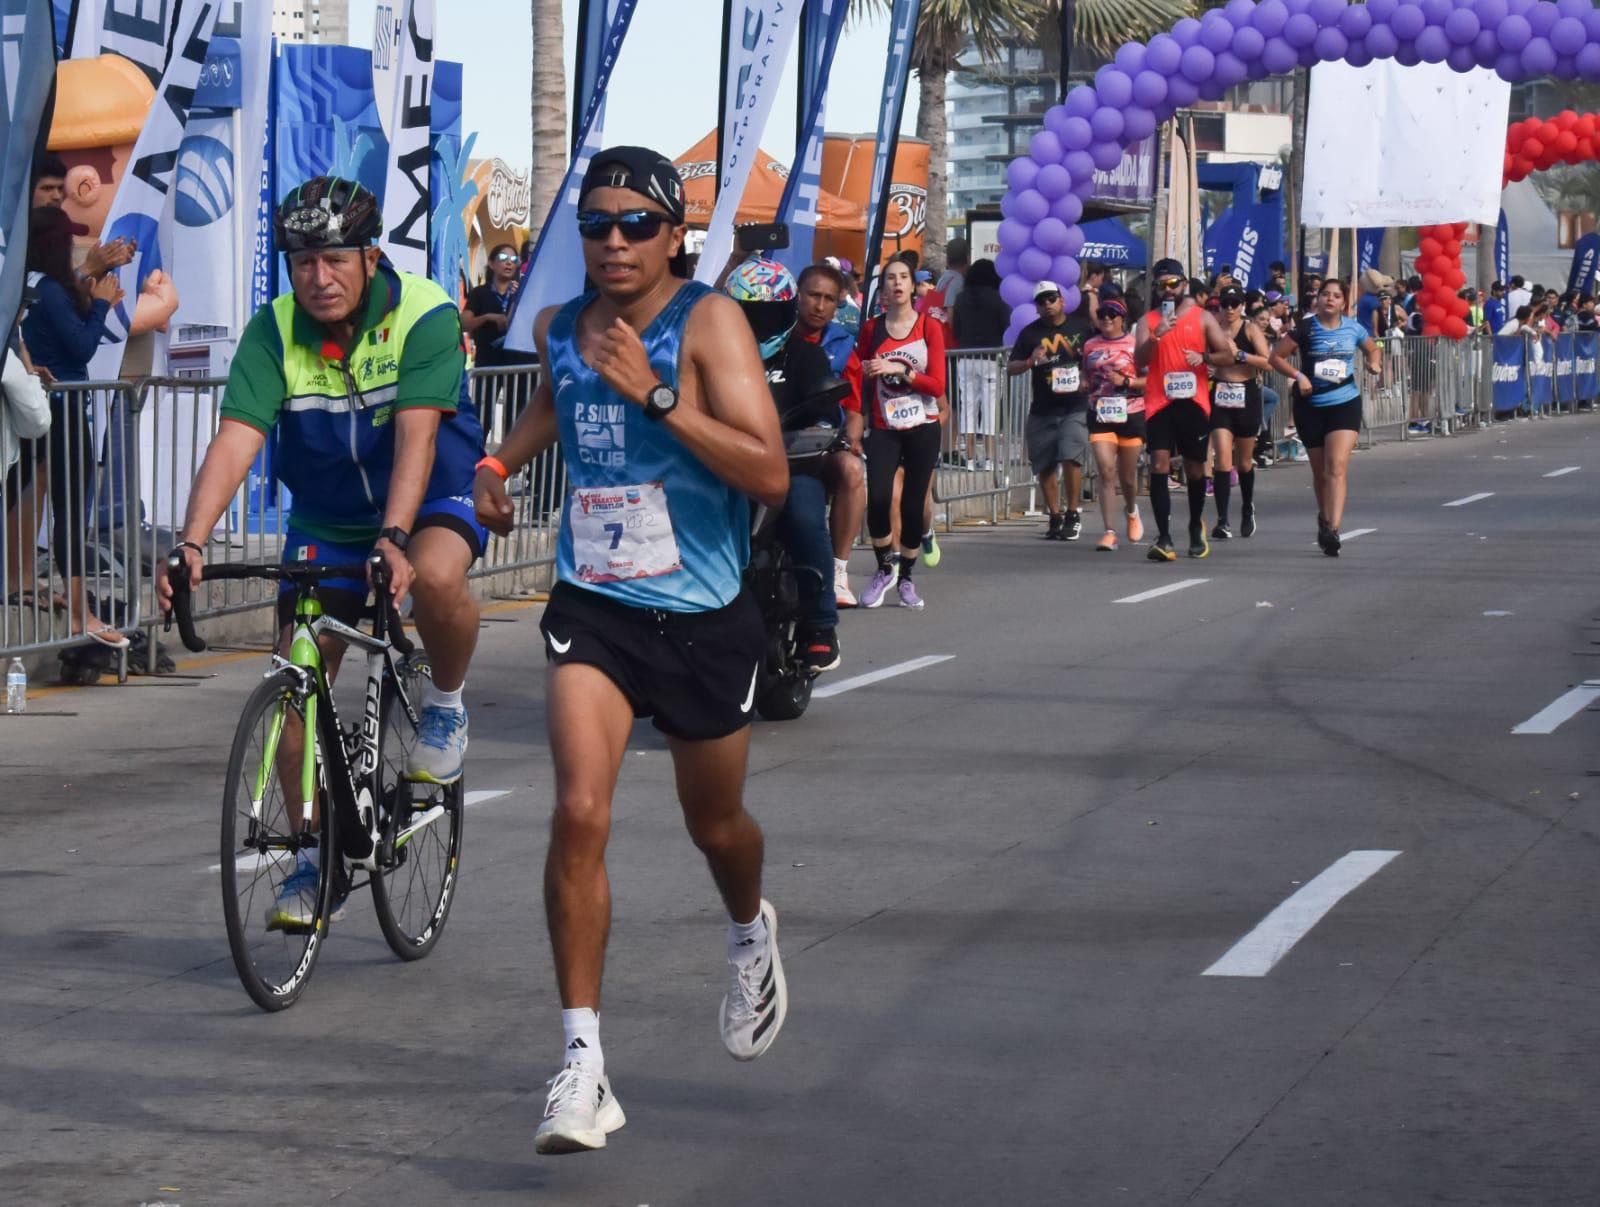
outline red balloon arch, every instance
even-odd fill
[[[1600,114],[1579,115],[1568,109],[1548,119],[1530,118],[1508,127],[1502,187],[1559,164],[1577,164],[1600,159]],[[1425,333],[1460,339],[1467,334],[1468,303],[1456,295],[1466,282],[1460,264],[1461,241],[1466,223],[1419,227],[1418,273],[1423,277],[1421,301]]]

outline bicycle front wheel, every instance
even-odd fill
[[[458,878],[464,817],[463,780],[447,786],[405,780],[406,755],[415,738],[415,728],[401,695],[413,698],[422,678],[401,666],[402,684],[385,679],[381,705],[379,738],[378,795],[383,811],[382,836],[371,881],[375,911],[383,935],[396,956],[409,961],[423,958],[433,949],[446,923]]]
[[[294,753],[314,737],[306,732],[306,702],[296,694],[296,676],[281,670],[262,681],[246,702],[232,745],[223,798],[220,867],[228,942],[238,975],[250,998],[265,1011],[279,1011],[295,1003],[306,986],[325,938],[331,897],[330,869],[337,860],[332,843],[331,810],[322,807],[315,822],[307,828],[302,805],[301,760]],[[319,750],[313,782],[321,788],[324,772]]]

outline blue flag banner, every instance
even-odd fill
[[[870,218],[866,242],[866,258],[861,272],[875,275],[880,260],[889,202],[890,173],[897,147],[911,65],[911,54],[921,8],[921,0],[893,0],[884,81],[876,139],[875,155],[868,200]]]
[[[74,0],[52,0],[56,55],[58,59],[67,57],[68,45],[70,41]]]
[[[1575,385],[1575,335],[1571,333],[1562,333],[1555,338],[1555,379],[1554,388],[1556,401],[1563,403],[1571,403],[1576,400]]]
[[[1357,231],[1357,274],[1378,266],[1387,228],[1378,228],[1362,228]]]
[[[1600,392],[1600,380],[1597,380],[1596,363],[1600,350],[1600,332],[1578,332],[1575,337],[1575,395],[1578,400],[1586,401],[1595,399]]]
[[[1080,263],[1097,262],[1124,268],[1142,268],[1146,266],[1147,252],[1145,243],[1134,237],[1127,226],[1116,218],[1107,218],[1081,223],[1084,242],[1078,256]]]
[[[1554,401],[1553,379],[1554,341],[1548,335],[1530,340],[1529,352],[1530,402],[1535,409],[1549,407]]]
[[[1494,245],[1494,269],[1496,279],[1509,285],[1511,276],[1509,235],[1507,215],[1502,208],[1497,222]]]
[[[1600,270],[1600,234],[1591,232],[1578,239],[1574,245],[1574,253],[1569,275],[1567,288],[1582,293],[1594,293],[1597,274]]]
[[[1203,241],[1205,260],[1209,266],[1232,265],[1234,275],[1244,289],[1262,288],[1267,279],[1269,263],[1282,259],[1282,202],[1277,201],[1232,207],[1225,210],[1207,232]]]
[[[32,200],[32,167],[42,128],[47,127],[47,111],[56,63],[50,0],[0,0],[0,267],[0,364],[4,361],[12,327],[20,307],[25,278],[28,223]]]
[[[429,187],[433,210],[430,222],[430,276],[454,298],[461,289],[468,251],[466,233],[461,216],[472,197],[476,196],[477,185],[468,179],[467,166],[476,135],[462,136],[463,66],[459,63],[441,60],[434,63],[431,124],[432,156]]]
[[[790,244],[775,255],[796,276],[813,261],[821,191],[821,174],[827,82],[849,7],[847,0],[808,0],[801,31],[800,114],[795,156],[776,215],[776,221],[789,224]]]
[[[582,291],[585,275],[582,246],[576,223],[580,184],[592,156],[602,149],[598,144],[600,117],[604,108],[606,91],[638,0],[615,0],[615,14],[601,47],[594,87],[581,121],[579,144],[549,211],[540,228],[536,244],[516,294],[503,346],[511,351],[532,352],[536,350],[533,327],[540,310],[568,300]]]
[[[571,111],[575,116],[585,113],[595,90],[610,22],[616,6],[615,0],[580,0],[577,22],[577,36],[573,99]],[[572,149],[575,153],[579,147],[582,129],[575,123],[571,132]]]
[[[1523,336],[1517,335],[1493,337],[1493,410],[1498,413],[1510,412],[1527,404],[1529,399],[1528,377]]]

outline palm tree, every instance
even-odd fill
[[[563,57],[564,29],[561,0],[531,0],[533,44],[532,53],[532,171],[530,219],[535,237],[560,187],[569,159],[569,146],[567,134],[567,95]]]

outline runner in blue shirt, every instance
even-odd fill
[[[751,537],[748,498],[777,507],[790,485],[777,414],[750,325],[736,303],[686,278],[684,193],[672,162],[644,148],[618,146],[595,155],[580,187],[578,220],[587,275],[596,288],[539,315],[533,328],[544,378],[496,456],[481,461],[474,493],[483,524],[508,534],[515,516],[503,480],[559,440],[569,488],[559,537],[558,577],[541,625],[548,656],[547,709],[556,791],[544,891],[565,1032],[562,1067],[553,1080],[534,1146],[542,1154],[600,1149],[625,1120],[606,1079],[597,1018],[611,902],[604,860],[614,790],[635,716],[650,716],[669,741],[686,827],[707,860],[729,914],[728,990],[721,1007],[722,1042],[736,1059],[751,1060],[769,1048],[783,1024],[788,998],[776,941],[776,913],[761,895],[762,833],[741,802],[756,680],[766,641],[760,613],[741,583]]]
[[[1366,328],[1346,313],[1347,295],[1343,281],[1330,278],[1317,293],[1314,313],[1304,317],[1276,344],[1271,359],[1273,368],[1291,378],[1294,384],[1294,418],[1298,435],[1308,452],[1318,506],[1318,544],[1327,556],[1339,556],[1341,545],[1339,531],[1346,499],[1348,464],[1362,425],[1362,403],[1356,375],[1356,353],[1364,354],[1368,371],[1381,384],[1381,357],[1375,341]],[[1287,358],[1298,354],[1299,370]]]

